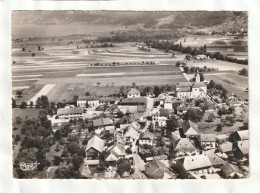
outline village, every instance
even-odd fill
[[[176,86],[160,93],[149,92],[145,93],[140,91],[134,82],[126,93],[115,96],[97,96],[87,92],[85,96],[75,96],[74,100],[61,102],[56,105],[51,112],[46,115],[51,124],[52,132],[56,139],[46,156],[46,160],[52,160],[52,164],[44,169],[47,178],[66,178],[63,173],[71,164],[67,159],[74,154],[78,155],[72,159],[73,168],[78,174],[78,178],[115,179],[125,178],[130,179],[199,179],[246,178],[249,173],[248,161],[249,145],[248,121],[245,116],[248,112],[247,103],[240,101],[233,95],[217,100],[210,95],[216,88],[214,81],[201,82],[201,74],[197,71],[194,75],[193,82],[179,82]],[[81,149],[78,153],[77,147]],[[201,124],[202,120],[205,124]]]
[[[39,11],[39,16],[61,24],[48,25],[49,30],[44,33],[46,27],[45,23],[39,24],[27,19],[36,13],[28,12],[22,22],[31,23],[40,33],[31,35],[32,26],[19,27],[20,22],[14,25],[12,41],[12,100],[13,176],[20,179],[44,178],[59,179],[237,179],[249,177],[249,155],[248,46],[247,13],[237,12],[193,12],[181,12],[160,14],[154,13],[127,13],[123,19],[119,19],[120,12],[101,13],[112,19],[105,20],[99,13],[75,12],[69,14],[65,12],[59,12],[61,21],[55,21],[47,14]],[[133,22],[132,17],[144,19],[141,23]],[[94,17],[101,26],[92,23],[88,19]],[[19,22],[21,12],[15,12],[14,17]],[[87,19],[83,25],[78,23],[78,18]],[[51,34],[52,28],[57,29],[57,35]],[[68,19],[69,23],[63,21],[63,17]],[[76,33],[73,26],[79,26]],[[109,21],[111,25],[104,25]],[[67,23],[64,29],[63,22]]]

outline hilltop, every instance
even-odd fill
[[[145,12],[113,11],[14,11],[12,15],[12,24],[23,24],[46,25],[71,24],[93,24],[116,25],[124,27],[154,28],[159,29],[169,29],[184,28],[182,27],[193,29],[213,28],[218,29],[221,27],[221,29],[228,27],[230,29],[247,28],[247,12],[221,11],[195,11],[163,12],[153,12],[149,11]]]

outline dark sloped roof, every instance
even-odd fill
[[[100,118],[102,119],[97,119],[93,120],[93,126],[96,127],[109,125],[113,124],[113,121],[111,119],[107,118]]]
[[[122,99],[122,101],[118,104],[146,104],[147,100],[146,98],[140,97],[136,97],[134,98],[126,98]]]
[[[115,97],[101,97],[99,100],[103,102],[113,102],[117,101],[117,98]]]
[[[178,88],[178,92],[191,92],[191,87],[181,87],[183,88]]]
[[[155,161],[148,163],[145,165],[145,172],[147,176],[153,179],[158,179],[163,178],[163,177],[165,173],[165,172],[170,173],[168,168],[167,168],[165,164],[164,164],[160,161],[159,160],[155,160]]]
[[[99,97],[95,95],[90,95],[92,96],[79,96],[78,100],[84,100],[88,101],[99,100]]]
[[[212,166],[223,165],[226,163],[225,161],[214,153],[212,152],[208,153],[207,154],[207,155],[212,165]]]
[[[187,87],[191,87],[193,83],[191,82],[181,82],[177,84],[176,87],[178,88]]]
[[[206,87],[206,84],[202,82],[194,82],[192,86],[194,88]]]
[[[168,117],[170,114],[170,110],[168,109],[160,109],[159,112],[160,112],[160,116]]]
[[[196,134],[194,135],[198,134],[198,126],[196,125],[197,124],[189,120],[185,120],[184,122],[183,120],[182,126],[183,132],[185,135],[190,134]]]
[[[224,176],[229,176],[230,174],[234,172],[238,172],[241,173],[241,172],[238,168],[238,167],[232,164],[228,163],[227,163],[221,167],[222,172],[226,175]]]
[[[153,140],[155,136],[154,135],[154,134],[147,130],[145,132],[140,135],[140,139],[148,139]]]
[[[216,138],[215,140],[215,134],[201,134],[200,137],[201,142],[215,142]]]

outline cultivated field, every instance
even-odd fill
[[[179,54],[174,58],[170,54],[154,49],[150,52],[142,51],[133,43],[128,43],[124,44],[118,44],[114,47],[104,48],[93,48],[75,49],[77,45],[57,46],[46,46],[40,51],[36,50],[37,47],[28,47],[24,53],[21,48],[14,48],[12,58],[15,62],[12,67],[13,79],[13,94],[20,89],[24,89],[23,97],[17,100],[18,104],[23,101],[31,101],[35,102],[39,95],[46,94],[50,101],[58,102],[62,100],[71,100],[74,95],[84,95],[87,91],[99,95],[107,95],[116,94],[121,86],[131,86],[134,81],[138,86],[151,85],[170,85],[175,84],[181,81],[186,81],[179,68],[175,66],[176,61],[183,60],[185,54]],[[36,53],[35,57],[30,56],[32,52]],[[154,62],[160,62],[160,65],[155,65]],[[95,66],[96,63],[102,64],[102,66]],[[47,90],[48,85],[53,85]],[[116,62],[117,66],[111,66]],[[99,88],[96,82],[100,82]],[[77,54],[72,52],[76,50]]]

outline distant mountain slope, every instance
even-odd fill
[[[169,29],[173,28],[190,27],[203,28],[210,27],[225,26],[226,23],[232,27],[236,27],[239,23],[242,27],[247,28],[247,13],[243,12],[235,12],[221,11],[217,12],[207,11],[194,11],[172,12],[135,12],[97,11],[14,11],[12,15],[12,20],[13,24],[66,24],[75,23],[98,24],[111,24],[125,26],[136,26],[148,28],[162,28]]]

